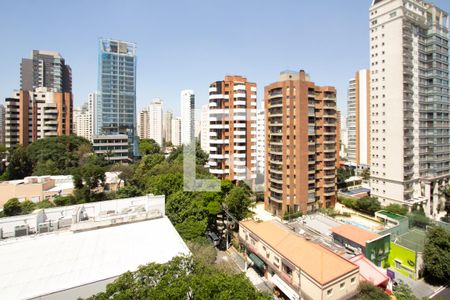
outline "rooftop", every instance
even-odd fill
[[[378,268],[368,259],[363,256],[365,255],[358,255],[348,259],[353,263],[359,266],[359,270],[361,279],[369,282],[376,286],[386,286],[389,280],[386,274]]]
[[[335,227],[330,230],[334,233],[339,235],[360,245],[364,247],[365,247],[367,241],[369,241],[379,237],[379,235],[368,231],[356,226],[349,224],[343,224],[343,225],[336,227]]]
[[[0,219],[0,228],[6,235],[0,241],[0,285],[1,299],[27,299],[46,295],[114,278],[128,271],[134,271],[141,265],[149,263],[164,263],[179,255],[189,255],[189,250],[169,220],[164,214],[164,196],[146,196],[40,210],[33,214]],[[86,297],[102,288],[99,284],[93,292],[93,287],[76,289],[77,297]]]
[[[166,216],[162,218],[79,232],[63,231],[21,239],[7,241],[0,244],[0,281],[1,299],[25,299],[37,297],[80,286],[120,275],[128,271],[134,271],[141,265],[153,262],[164,263],[180,254],[189,254],[189,250]],[[79,295],[85,297],[90,295]]]
[[[256,235],[276,251],[291,262],[301,269],[319,283],[323,285],[359,268],[357,266],[338,255],[332,252],[324,247],[306,240],[282,225],[282,224],[274,221],[258,222],[251,220],[247,221],[242,221],[240,224]]]

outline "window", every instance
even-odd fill
[[[342,290],[345,286],[345,282],[341,282],[343,283],[340,283],[340,287]]]
[[[327,292],[327,296],[331,296],[332,294],[332,289],[328,289]]]
[[[356,280],[355,276],[354,278],[353,276],[351,279],[351,284],[355,284]]]

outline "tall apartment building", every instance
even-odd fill
[[[449,22],[448,13],[429,3],[419,0],[374,0],[370,8],[371,116],[371,185],[372,195],[377,196],[382,204],[397,203],[410,206],[415,203],[426,203],[425,210],[426,214],[435,218],[439,217],[438,208],[444,199],[441,190],[447,186],[450,176],[450,134],[449,97],[448,32]]]
[[[96,119],[97,115],[96,111],[97,105],[97,92],[92,92],[88,94],[88,100],[87,105],[88,103],[88,109],[90,116],[90,123],[91,129],[90,127],[91,133],[91,139],[89,140],[92,140],[92,136],[94,135],[96,131],[96,127],[97,121]]]
[[[138,156],[138,151],[136,125],[136,45],[133,43],[111,39],[100,39],[99,46],[98,96],[96,114],[96,135],[112,135],[125,134],[129,136],[130,152],[130,156]]]
[[[138,135],[140,139],[148,139],[150,135],[149,134],[149,114],[148,107],[143,109],[139,112],[138,122],[137,123],[138,131]]]
[[[258,174],[265,174],[265,161],[266,145],[265,141],[266,135],[265,114],[265,110],[264,109],[257,111],[257,125],[256,129],[257,133],[257,145],[256,150],[257,156],[256,154],[257,166],[256,164],[257,169],[256,169]]]
[[[0,105],[0,143],[1,145],[5,145],[5,120],[6,112],[5,107],[4,105]]]
[[[343,115],[341,115],[341,123],[340,138],[341,140],[340,151],[339,153],[341,158],[347,159],[348,155],[348,128],[347,126],[348,120],[347,116]]]
[[[201,126],[200,139],[201,149],[207,153],[209,153],[210,142],[209,115],[209,106],[207,105],[203,105],[201,109]]]
[[[23,58],[21,64],[21,90],[31,91],[37,88],[44,87],[48,89],[48,91],[59,92],[72,92],[72,72],[70,66],[65,64],[65,60],[59,53],[52,51],[33,50],[32,53],[31,58]]]
[[[209,88],[210,141],[209,164],[211,173],[222,179],[237,180],[252,180],[256,178],[256,105],[257,107],[256,83],[249,82],[245,77],[239,76],[225,76],[224,81],[217,81],[212,83]]]
[[[90,93],[88,96],[88,101],[81,106],[83,107],[73,108],[73,132],[78,136],[84,137],[90,141],[92,141],[92,138],[94,131],[93,125],[95,124],[94,115],[95,117],[95,105],[96,93]]]
[[[370,162],[370,81],[370,77],[369,70],[361,70],[356,72],[355,77],[349,80],[348,96],[347,101],[347,119],[348,141],[347,155],[348,161],[354,163],[359,166],[369,166]]]
[[[152,139],[161,146],[163,145],[163,103],[161,99],[155,98],[148,107],[148,124],[149,128],[148,131],[150,140]]]
[[[181,141],[184,145],[188,145],[194,140],[195,132],[195,93],[191,90],[182,90],[180,94],[180,98],[181,120],[182,124],[181,125],[182,129],[181,136]]]
[[[163,139],[166,143],[167,142],[171,141],[172,121],[173,117],[173,113],[169,111],[167,111],[163,113]]]
[[[336,200],[336,168],[338,152],[337,147],[339,136],[337,129],[336,91],[334,87],[328,86],[320,87],[311,82],[307,74],[303,70],[299,72],[283,71],[278,81],[265,87],[264,105],[266,110],[266,156],[265,179],[265,209],[279,216],[283,216],[287,212],[295,212],[300,211],[304,213],[322,207],[332,207]]]
[[[13,92],[11,97],[5,99],[6,104],[5,113],[5,145],[8,147],[14,147],[19,144],[26,145],[40,138],[61,135],[68,135],[72,133],[72,85],[71,70],[70,66],[66,65],[64,59],[59,53],[50,51],[33,50],[31,58],[23,58],[21,64],[21,85],[20,90]]]
[[[81,107],[77,107],[73,109],[73,133],[78,136],[83,137],[89,140],[92,136],[90,133],[89,119],[90,119],[89,113],[87,108],[87,104],[86,103]]]
[[[46,88],[36,88],[32,91],[21,90],[19,91],[14,91],[11,97],[5,99],[6,104],[5,125],[5,141],[6,147],[11,148],[19,145],[27,145],[41,138],[64,135],[70,135],[72,132],[72,100],[71,93],[63,93],[50,91]]]
[[[174,147],[175,146],[180,146],[181,144],[181,118],[179,117],[175,117],[177,118],[172,119],[172,123],[171,128],[172,129],[171,136],[171,141]]]

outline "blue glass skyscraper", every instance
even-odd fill
[[[97,135],[113,135],[124,134],[128,135],[130,142],[130,153],[133,157],[138,155],[138,150],[136,134],[136,45],[133,43],[110,39],[100,39],[99,43],[98,88],[97,114],[95,126]]]

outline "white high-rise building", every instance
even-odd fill
[[[203,105],[201,109],[201,125],[200,142],[202,150],[206,152],[207,153],[209,153],[210,143],[210,136],[209,127],[210,129],[209,122],[210,124],[209,117],[209,108],[208,103],[207,105]]]
[[[256,132],[257,139],[256,148],[256,158],[257,164],[256,162],[257,173],[262,174],[266,173],[265,172],[265,154],[266,150],[265,139],[265,113],[264,109],[257,111],[256,125],[257,123]]]
[[[139,112],[139,116],[137,121],[138,135],[140,139],[148,139],[149,137],[149,113],[148,108],[144,108]]]
[[[181,121],[181,129],[182,127],[181,136],[181,141],[184,145],[188,145],[194,140],[195,132],[195,111],[194,113],[195,105],[195,93],[191,90],[182,90],[180,96]]]
[[[368,166],[370,162],[370,149],[368,148],[370,143],[370,134],[369,129],[370,115],[370,79],[369,70],[361,70],[356,72],[355,78],[350,79],[349,83],[347,103],[347,122],[348,142],[347,155],[348,161],[363,167]]]
[[[441,190],[447,187],[450,176],[450,134],[449,97],[448,32],[449,22],[448,13],[429,3],[419,0],[374,0],[370,8],[370,22],[371,130],[371,163],[371,192],[384,205],[391,203],[405,204],[410,206],[416,203],[424,204],[425,214],[438,219],[443,213],[444,195]]]
[[[167,142],[171,141],[172,121],[173,117],[173,113],[169,111],[167,111],[163,113],[163,138],[165,142]]]
[[[175,117],[177,118],[172,119],[172,124],[171,141],[174,147],[175,146],[180,146],[181,144],[181,118],[179,117]]]
[[[149,138],[152,139],[161,146],[163,145],[163,103],[161,99],[155,98],[149,106],[148,108],[149,128]]]
[[[82,107],[74,108],[73,113],[73,132],[78,136],[84,137],[90,141],[92,141],[93,134],[95,130],[93,126],[95,125],[95,109],[96,93],[90,93],[88,96],[88,102],[84,103]]]
[[[340,140],[341,142],[340,145],[340,154],[339,152],[340,157],[346,159],[348,154],[348,137],[347,116],[343,115],[341,117]]]

